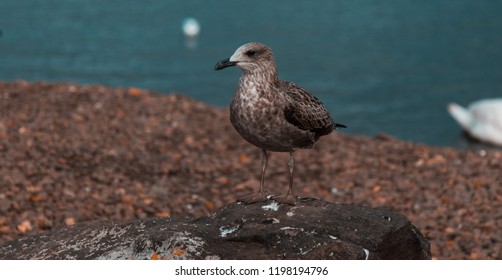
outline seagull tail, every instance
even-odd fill
[[[460,125],[464,130],[469,131],[471,127],[472,127],[474,123],[474,119],[468,111],[468,110],[461,106],[455,103],[449,103],[447,107],[447,109],[450,114]]]
[[[334,123],[333,128],[335,129],[342,128],[346,128],[348,127],[342,124]]]

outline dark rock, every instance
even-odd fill
[[[280,205],[273,201],[248,205],[233,203],[201,218],[156,218],[119,223],[109,222],[89,222],[11,241],[0,246],[0,259],[7,259],[431,259],[429,241],[403,216],[390,210],[369,208],[344,204],[335,204],[313,199],[301,199],[295,206],[287,205]]]

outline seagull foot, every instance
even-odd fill
[[[276,201],[280,204],[282,204],[295,205],[297,200],[299,197],[294,196],[290,194],[289,195],[285,195],[277,196],[272,197],[272,200]]]
[[[262,193],[258,192],[259,193],[255,193],[247,195],[246,195],[237,199],[237,202],[241,202],[245,204],[250,204],[259,202],[263,202],[268,200],[267,195],[266,193]]]

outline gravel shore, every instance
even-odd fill
[[[150,217],[179,216],[201,216],[258,189],[260,170],[260,151],[243,140],[231,127],[227,109],[216,108],[178,94],[164,95],[134,88],[123,89],[92,85],[83,86],[69,83],[0,82],[0,244],[11,239],[89,220],[127,220]],[[350,135],[350,120],[343,120],[349,127],[321,139],[312,150],[296,151],[295,190],[297,196],[322,198],[331,202],[348,203],[393,209],[403,214],[430,239],[433,259],[502,259],[502,151],[494,149],[479,152],[433,147],[399,140],[383,134],[371,138]],[[271,153],[266,182],[272,194],[286,194],[288,186],[287,153]]]

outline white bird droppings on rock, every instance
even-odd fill
[[[279,205],[276,201],[272,201],[270,204],[262,206],[262,210],[263,209],[267,211],[278,211],[279,207]]]

